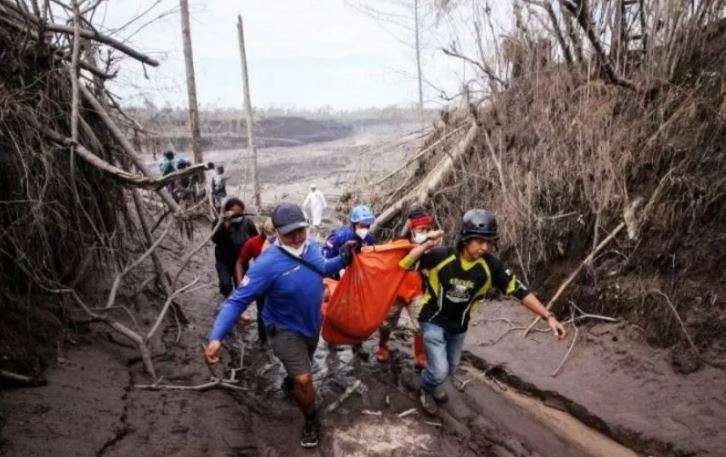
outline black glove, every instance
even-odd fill
[[[339,250],[339,254],[345,265],[348,266],[352,263],[354,254],[355,254],[356,250],[357,243],[355,241],[351,242],[349,241],[342,245]]]

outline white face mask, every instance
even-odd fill
[[[424,232],[417,232],[413,234],[413,242],[416,244],[421,244],[425,243],[428,239],[428,235]]]
[[[302,257],[306,247],[306,243],[303,243],[300,247],[296,248],[290,246],[284,245],[280,245],[281,247],[290,253],[297,257]]]
[[[356,235],[362,240],[366,237],[369,231],[369,229],[365,228],[357,228],[355,231]]]

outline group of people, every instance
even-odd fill
[[[159,164],[159,171],[163,177],[178,170],[183,170],[191,166],[191,162],[183,157],[176,157],[176,154],[171,150],[167,150],[163,153],[163,157]],[[166,187],[172,195],[177,201],[185,199],[194,194],[193,185],[193,176],[186,176],[169,183]]]
[[[368,206],[362,205],[353,208],[348,224],[332,233],[322,246],[308,236],[309,222],[301,207],[291,203],[280,203],[262,224],[260,233],[244,214],[244,205],[239,199],[228,199],[223,206],[224,221],[220,226],[226,234],[214,235],[217,248],[229,249],[231,243],[236,251],[220,265],[220,292],[228,297],[223,304],[210,333],[205,355],[209,363],[218,363],[221,342],[253,302],[257,303],[259,336],[263,343],[268,341],[274,354],[282,362],[287,374],[281,388],[295,401],[305,418],[300,444],[304,447],[317,446],[320,434],[320,424],[316,406],[311,363],[318,344],[322,323],[323,277],[338,278],[352,262],[353,258],[362,246],[375,244],[376,240],[369,231],[376,217]],[[493,288],[518,299],[535,314],[545,319],[555,336],[562,339],[566,333],[563,326],[493,253],[498,237],[497,221],[494,214],[484,209],[471,209],[464,214],[451,246],[443,246],[444,232],[436,230],[434,218],[421,208],[409,213],[401,238],[409,239],[413,247],[400,261],[399,268],[418,271],[424,284],[419,295],[408,303],[399,299],[392,304],[390,314],[379,329],[378,362],[387,363],[390,357],[388,340],[405,306],[415,326],[414,363],[420,371],[420,405],[426,413],[436,414],[439,405],[448,401],[443,385],[459,364],[470,319],[480,300]]]

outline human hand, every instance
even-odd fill
[[[219,362],[219,352],[221,348],[221,342],[218,340],[213,340],[208,343],[205,349],[204,353],[206,361],[210,364],[214,364]]]
[[[548,325],[557,339],[563,339],[567,334],[567,333],[564,327],[554,316],[550,316],[547,320]]]
[[[242,324],[247,324],[251,322],[252,321],[252,317],[250,313],[246,311],[245,312],[241,314],[239,321]]]
[[[339,250],[340,256],[346,266],[351,265],[355,251],[356,250],[357,242],[352,240],[345,243],[341,246]]]
[[[441,230],[432,230],[427,233],[427,235],[428,239],[433,241],[440,242],[443,238],[444,232]]]

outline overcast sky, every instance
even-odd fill
[[[236,19],[238,13],[243,15],[253,106],[287,106],[314,108],[326,105],[341,109],[412,103],[418,100],[413,49],[395,38],[406,35],[405,31],[393,25],[383,25],[342,0],[224,0],[204,1],[190,0],[192,37],[199,104],[203,107],[243,107]],[[128,43],[162,61],[158,68],[147,67],[148,79],[144,78],[141,65],[129,59],[125,60],[113,89],[128,104],[149,100],[157,105],[186,106],[186,92],[178,0],[126,0],[109,2],[97,12],[94,22],[103,24],[103,28],[113,30],[153,6],[149,14],[118,32],[118,36],[130,38]],[[454,93],[462,76],[466,76],[463,65],[442,55],[437,48],[447,40],[445,30],[425,32],[424,75],[435,85]],[[437,107],[437,91],[427,86],[425,95],[429,107]],[[134,34],[136,29],[163,13],[168,14]]]

